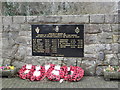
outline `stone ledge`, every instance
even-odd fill
[[[90,16],[90,23],[104,23],[104,17],[105,19],[104,14],[93,14],[91,15]]]
[[[12,18],[14,17],[10,16],[4,16],[3,15],[2,20],[3,25],[11,25],[12,23]]]
[[[26,21],[26,16],[13,16],[13,23],[17,23],[18,24],[27,22]]]
[[[70,23],[89,23],[89,15],[87,14],[85,15],[63,15],[62,18],[62,22],[65,23],[69,22]]]
[[[64,23],[68,24],[66,23],[89,23],[89,15],[87,14],[85,15],[55,15],[41,16],[35,17],[37,16],[27,16],[27,23],[32,24],[39,24],[44,23],[42,24],[46,23],[44,24],[49,23],[54,23],[52,24],[57,23],[62,23],[60,24]]]
[[[70,23],[79,24],[115,24],[119,23],[118,18],[119,17],[118,14],[86,14],[82,15],[83,14],[79,15],[53,15],[37,16],[4,16],[2,17],[3,25],[11,25],[12,23],[15,24],[23,24],[21,23],[26,24],[24,23],[29,24],[40,24],[53,23],[53,24],[57,23],[66,24]]]
[[[51,15],[47,16],[38,16],[38,22],[49,23],[57,23],[61,22],[62,17],[58,15],[59,16],[55,15]]]
[[[110,15],[112,14],[108,15],[109,14],[105,15],[105,23],[119,23],[119,22],[118,18],[119,20],[118,16],[119,18],[118,14],[116,14]]]

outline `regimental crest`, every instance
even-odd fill
[[[76,26],[75,32],[78,34],[80,31],[81,30],[77,27]]]
[[[56,26],[55,31],[58,32],[59,32],[59,28],[60,27]]]
[[[38,33],[40,32],[40,31],[39,27],[38,27],[34,30]]]

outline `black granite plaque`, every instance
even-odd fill
[[[65,25],[55,24],[46,24],[44,25],[32,25],[32,55],[35,56],[49,56],[66,57],[83,57],[84,55],[84,25],[78,25],[74,24],[76,25],[70,24]]]

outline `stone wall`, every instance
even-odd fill
[[[120,46],[120,40],[118,32],[120,30],[119,25],[118,15],[116,14],[86,14],[82,15],[57,15],[37,16],[2,16],[0,19],[2,19],[2,35],[1,32],[3,45],[2,48],[2,56],[3,62],[2,62],[4,65],[9,64],[17,66],[15,67],[20,67],[27,63],[31,63],[36,65],[38,64],[42,65],[49,62],[55,64],[59,64],[74,65],[81,66],[85,71],[85,75],[103,75],[103,68],[104,68],[109,65],[120,65],[120,60],[119,62],[120,56],[118,47]],[[36,56],[32,56],[31,33],[31,24],[49,24],[47,23],[51,23],[60,24],[62,23],[67,24],[84,24],[84,32],[85,36],[84,47],[84,57],[82,58],[76,58],[56,57]]]

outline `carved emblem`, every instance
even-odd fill
[[[40,32],[40,31],[39,27],[38,27],[34,30],[38,33]]]
[[[77,27],[76,26],[75,32],[78,34],[80,31],[81,30]]]
[[[56,25],[55,31],[58,32],[59,31],[59,27],[57,26]]]

